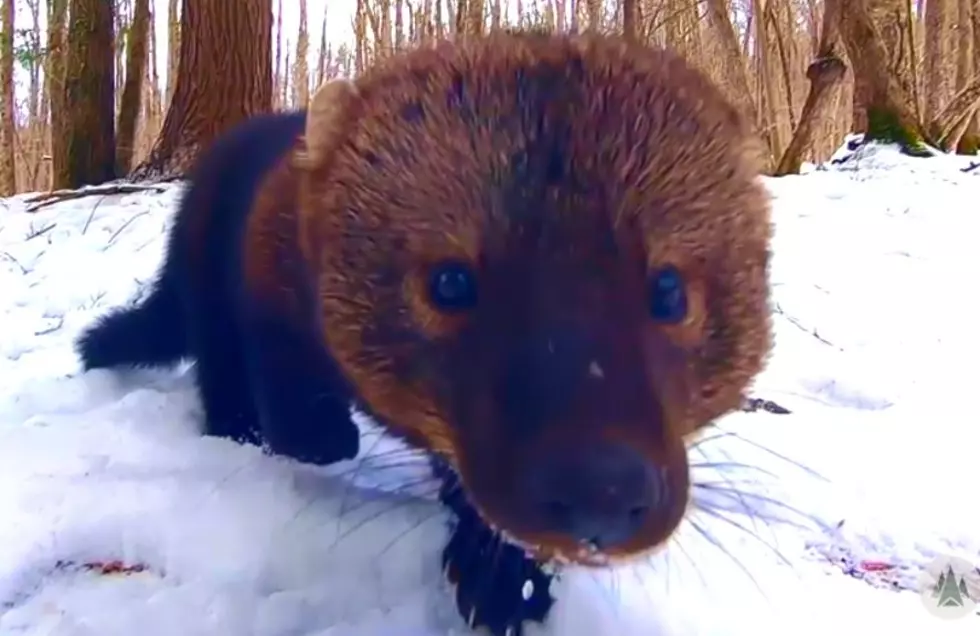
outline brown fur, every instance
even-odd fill
[[[306,138],[292,161],[268,178],[248,225],[248,279],[262,282],[270,297],[288,300],[292,283],[314,287],[322,337],[362,402],[390,429],[446,458],[460,475],[470,499],[488,521],[543,556],[594,562],[567,539],[534,531],[518,503],[523,468],[549,453],[566,452],[605,440],[622,440],[665,468],[669,486],[680,495],[664,513],[652,517],[641,534],[607,557],[632,556],[665,543],[687,509],[689,480],[685,441],[716,417],[738,407],[743,390],[762,367],[770,345],[767,269],[770,226],[768,199],[759,181],[754,141],[732,107],[706,79],[673,54],[605,36],[551,37],[503,33],[458,44],[447,43],[387,59],[345,88],[332,87],[310,106]],[[604,380],[580,384],[568,397],[568,408],[530,430],[515,430],[492,392],[529,338],[531,323],[542,333],[565,328],[589,338]],[[470,313],[448,316],[432,307],[424,292],[429,269],[448,258],[473,265],[480,279],[480,305]],[[667,263],[679,267],[687,281],[692,311],[682,324],[665,326],[648,319],[646,295],[647,273]],[[281,262],[295,253],[299,242],[312,279],[300,283],[283,274]],[[562,142],[544,155],[535,145]],[[292,230],[296,191],[299,235]],[[536,211],[521,210],[522,201],[535,201]]]

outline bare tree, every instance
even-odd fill
[[[46,91],[48,96],[50,115],[50,139],[52,187],[57,174],[67,174],[67,113],[65,96],[66,62],[67,57],[66,30],[68,0],[48,0],[47,33],[48,38],[45,74]]]
[[[0,34],[0,196],[10,196],[16,192],[15,154],[14,149],[16,133],[14,94],[15,88],[13,79],[14,59],[15,8],[13,0],[3,0],[0,10],[2,10],[3,28]]]
[[[54,188],[76,188],[84,185],[101,183],[115,178],[114,89],[114,5],[106,0],[71,0],[70,7],[71,22],[68,31],[68,52],[65,85],[65,107],[67,112],[66,161],[61,170],[54,173]]]
[[[923,71],[924,75],[924,121],[930,123],[935,121],[948,98],[949,84],[946,66],[951,48],[951,44],[948,14],[948,0],[927,0],[925,7],[925,27]]]
[[[150,18],[150,0],[135,0],[133,19],[126,37],[126,70],[118,118],[118,130],[116,150],[117,174],[123,175],[129,172],[133,156],[136,128],[140,107],[142,87],[147,59],[147,42]]]
[[[179,14],[179,0],[168,0],[168,49],[167,72],[166,102],[169,105],[176,87],[176,80],[179,69],[179,60],[181,33],[181,20]]]
[[[723,75],[726,80],[728,96],[755,129],[759,133],[760,118],[757,104],[750,87],[750,79],[736,30],[732,22],[728,6],[727,0],[707,0],[707,23],[717,43]],[[771,161],[773,146],[766,131],[761,131],[762,137],[766,140],[769,152],[766,153],[767,163]]]
[[[275,21],[275,50],[273,90],[274,94],[274,106],[281,106],[284,100],[285,90],[284,85],[288,83],[285,81],[287,65],[284,69],[283,64],[283,0],[277,0],[277,18]]]
[[[635,40],[638,38],[637,21],[637,12],[638,8],[635,0],[622,0],[623,30],[625,37]]]
[[[980,48],[977,44],[980,39],[980,32],[977,28],[977,17],[974,12],[980,12],[980,0],[957,0],[957,16],[955,32],[956,44],[956,65],[955,82],[957,91],[963,91],[980,72]],[[975,108],[972,113],[964,117],[962,123],[950,136],[950,143],[955,145],[957,152],[964,154],[975,154],[978,149],[978,142],[977,113]]]
[[[271,48],[273,13],[271,0],[238,0],[234,2],[218,2],[211,0],[182,0],[180,54],[174,93],[159,136],[147,159],[133,171],[132,177],[139,180],[182,176],[189,169],[201,147],[208,144],[221,132],[249,117],[272,109],[273,78]]]
[[[855,85],[855,109],[859,111],[857,118],[866,121],[865,139],[898,143],[907,154],[926,157],[929,153],[924,146],[926,137],[920,118],[915,109],[915,101],[910,84],[903,71],[902,54],[893,53],[901,47],[892,41],[900,38],[889,34],[895,23],[891,20],[884,21],[879,17],[885,28],[879,28],[871,11],[872,3],[878,2],[879,15],[893,15],[885,9],[892,9],[892,0],[825,0],[825,10],[840,16],[841,33],[852,67]],[[895,47],[889,50],[889,41]]]
[[[844,78],[847,69],[839,52],[840,43],[839,14],[840,4],[831,1],[825,8],[816,59],[808,66],[807,75],[810,82],[810,89],[797,126],[792,139],[777,167],[774,175],[779,176],[799,172],[805,154],[811,149],[820,120],[830,115],[834,95]]]
[[[306,108],[309,98],[309,68],[308,64],[309,46],[309,38],[306,0],[299,0],[299,26],[296,49],[296,59],[294,65],[294,78],[293,82],[294,98],[294,108]]]

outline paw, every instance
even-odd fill
[[[443,567],[449,582],[455,585],[456,606],[465,622],[474,630],[484,628],[493,636],[522,636],[526,622],[543,622],[554,602],[549,589],[553,577],[544,573],[540,565],[526,556],[522,550],[509,544],[478,521],[461,519],[443,552]]]
[[[262,415],[262,438],[267,449],[275,454],[291,458],[300,462],[323,466],[355,458],[359,452],[360,440],[360,431],[350,418],[349,413],[336,408],[312,409],[305,411],[293,408],[281,413],[273,414],[267,411]]]

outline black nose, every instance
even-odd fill
[[[653,514],[666,505],[667,492],[660,469],[639,453],[624,445],[614,444],[598,444],[572,452],[558,452],[536,461],[529,470],[527,486],[534,517],[538,517],[545,531],[564,534],[579,542],[587,543],[598,549],[608,549],[624,543],[631,539]]]

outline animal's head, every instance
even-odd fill
[[[738,406],[743,390],[763,365],[770,343],[767,271],[770,224],[768,200],[759,181],[753,143],[733,108],[705,78],[673,55],[611,37],[510,34],[417,50],[390,58],[355,81],[333,81],[313,99],[307,121],[300,233],[318,290],[323,334],[368,411],[412,443],[441,455],[456,469],[471,501],[488,523],[541,557],[593,564],[642,553],[665,543],[681,521],[690,498],[686,440],[711,420]]]

